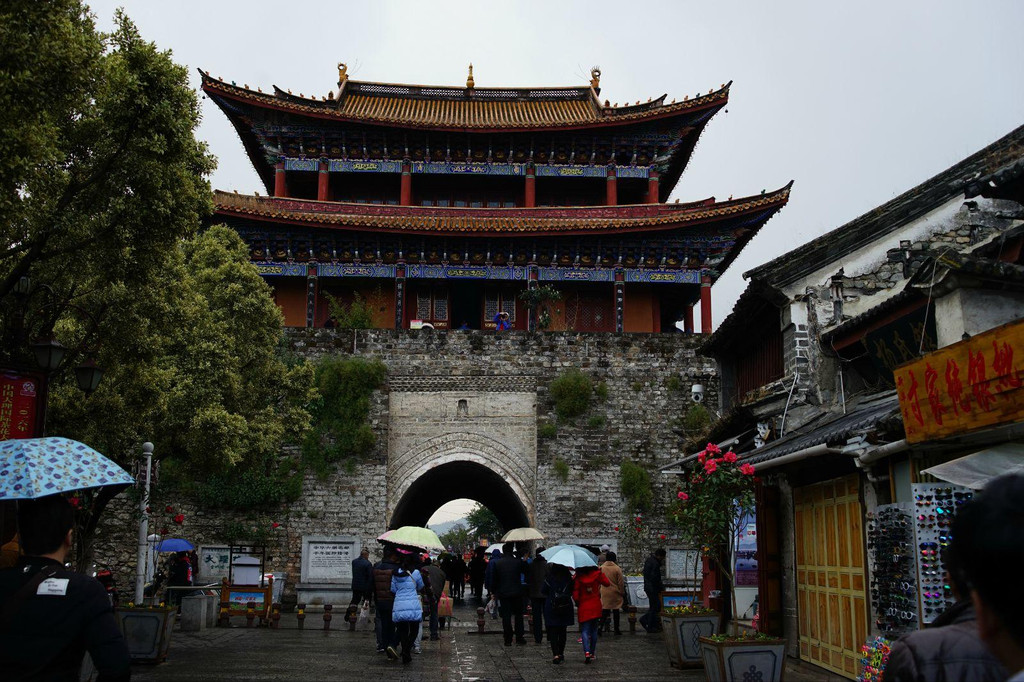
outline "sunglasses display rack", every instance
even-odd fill
[[[914,554],[915,544],[913,516],[914,505],[909,503],[881,505],[874,513],[868,515],[867,532],[868,557],[871,577],[870,590],[872,610],[875,616],[875,626],[880,633],[890,640],[918,629],[918,594]]]
[[[920,603],[921,623],[928,624],[955,602],[952,587],[946,579],[946,570],[942,558],[943,550],[949,543],[952,537],[951,528],[952,521],[959,506],[971,499],[973,494],[971,489],[947,483],[919,483],[913,485],[914,507],[913,513],[915,533],[914,553],[916,557]]]

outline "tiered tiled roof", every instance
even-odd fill
[[[667,117],[705,108],[724,106],[728,100],[730,83],[699,97],[665,104],[665,94],[648,102],[620,107],[603,105],[591,87],[519,88],[467,88],[346,81],[337,98],[310,98],[295,95],[277,88],[273,94],[251,89],[211,77],[207,72],[201,71],[204,91],[259,106],[318,117],[355,122],[380,123],[412,128],[489,130],[494,129],[553,129],[622,124]]]
[[[575,207],[506,209],[438,208],[335,203],[253,196],[217,191],[213,199],[218,215],[249,216],[294,224],[405,233],[436,234],[547,236],[577,233],[595,235],[676,229],[690,225],[778,210],[787,203],[792,183],[775,192],[723,202],[705,201],[688,204],[654,204],[612,207]]]

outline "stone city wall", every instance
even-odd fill
[[[246,513],[199,509],[194,502],[155,493],[151,503],[151,533],[166,527],[170,533],[203,545],[227,543],[228,533],[244,527],[267,537],[269,570],[288,573],[285,602],[294,602],[304,535],[351,535],[370,547],[372,558],[380,556],[374,538],[389,525],[388,447],[399,440],[389,436],[389,395],[392,390],[408,398],[409,391],[447,390],[431,386],[431,381],[449,385],[463,377],[468,388],[494,391],[495,380],[510,377],[509,395],[535,389],[535,423],[556,423],[555,435],[535,437],[497,425],[494,438],[508,432],[533,475],[532,509],[538,526],[552,542],[562,538],[617,538],[620,556],[628,572],[640,572],[637,563],[655,545],[679,546],[677,532],[654,514],[643,525],[642,539],[625,532],[625,502],[620,491],[619,466],[627,458],[649,470],[658,509],[675,493],[675,478],[662,476],[657,469],[687,454],[681,450],[681,418],[690,405],[690,385],[704,384],[706,405],[718,405],[718,383],[713,361],[695,354],[703,338],[681,334],[609,334],[454,331],[336,330],[289,330],[287,339],[291,350],[310,361],[334,354],[381,360],[388,368],[389,384],[372,396],[370,423],[377,437],[376,451],[350,473],[338,466],[325,481],[308,471],[299,500],[277,508]],[[96,557],[114,569],[123,593],[130,596],[134,582],[138,516],[124,494],[111,507],[98,538]],[[548,387],[561,372],[574,367],[607,386],[607,399],[594,398],[588,412],[569,423],[558,422]],[[521,399],[511,401],[517,419],[523,419],[524,403]],[[177,512],[186,516],[180,527],[172,521]],[[487,429],[477,422],[475,437]],[[405,453],[391,452],[392,461]]]

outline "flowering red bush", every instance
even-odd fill
[[[178,525],[182,525],[184,522],[185,518],[184,514],[180,513],[173,517],[174,524],[175,523]]]

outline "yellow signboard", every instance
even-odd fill
[[[987,427],[1024,420],[1024,320],[1018,320],[977,335],[971,338],[935,351],[895,369],[894,373],[907,441],[913,443],[938,439]]]

